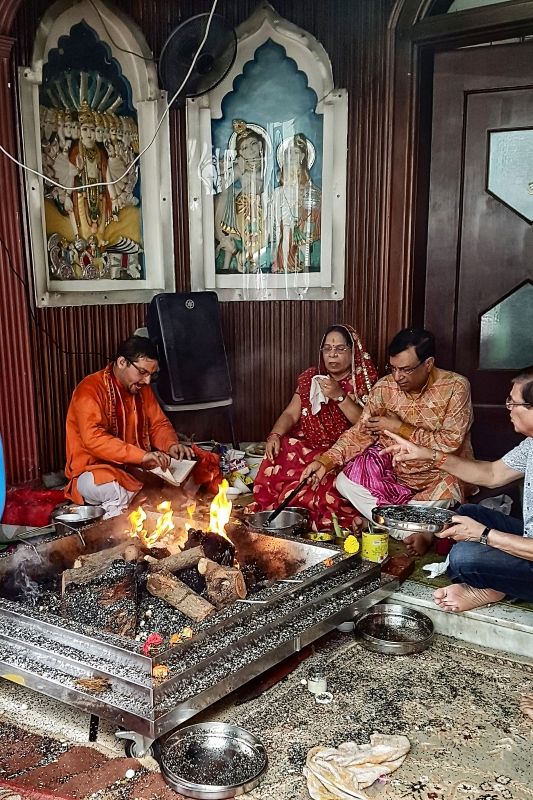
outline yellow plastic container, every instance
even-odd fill
[[[361,552],[362,558],[377,563],[381,563],[388,557],[388,533],[382,529],[377,530],[372,531],[362,530],[362,545]]]

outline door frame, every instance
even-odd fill
[[[388,341],[399,328],[412,324],[423,325],[426,267],[426,255],[429,191],[430,142],[434,52],[441,50],[452,50],[462,46],[489,43],[533,34],[533,0],[522,0],[445,14],[452,0],[397,0],[391,15],[389,27],[389,58],[390,102],[392,110],[392,123],[389,142],[390,163],[388,205],[390,217],[387,266],[388,270],[385,337]],[[428,16],[432,11],[439,11],[436,16]]]

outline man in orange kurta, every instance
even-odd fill
[[[473,419],[469,381],[461,375],[435,367],[435,339],[430,332],[420,329],[405,329],[395,336],[389,346],[389,374],[381,379],[372,387],[364,410],[357,424],[344,433],[333,446],[306,468],[302,475],[317,484],[330,469],[342,468],[337,477],[336,487],[365,517],[371,518],[372,507],[382,504],[415,503],[444,506],[464,501],[465,487],[461,481],[438,468],[442,454],[453,453],[464,458],[473,458],[469,432]],[[413,461],[392,465],[390,455],[381,452],[392,443],[386,432],[392,432],[410,441],[434,449],[433,463]],[[428,549],[432,536],[414,534],[403,539],[412,555],[421,554]]]
[[[149,338],[133,336],[120,346],[114,360],[106,368],[88,376],[82,380],[73,393],[66,420],[66,440],[67,462],[65,472],[69,482],[65,494],[76,503],[98,504],[105,508],[107,516],[113,516],[125,509],[134,495],[143,485],[135,476],[127,471],[128,467],[140,467],[148,470],[158,467],[165,469],[170,465],[170,458],[194,458],[192,449],[180,443],[171,424],[160,408],[150,384],[158,370],[157,350]]]

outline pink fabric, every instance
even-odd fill
[[[377,500],[379,504],[392,504],[399,505],[407,503],[414,496],[414,491],[397,481],[393,468],[391,455],[382,453],[383,449],[379,442],[370,446],[346,465],[343,472],[351,481],[366,488]]]

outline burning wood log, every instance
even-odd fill
[[[190,528],[188,532],[188,538],[186,543],[184,553],[188,549],[195,548],[201,546],[207,558],[218,563],[231,566],[234,562],[235,552],[235,547],[230,540],[215,533],[198,530]]]
[[[205,554],[201,545],[161,559],[154,559],[150,556],[144,556],[149,565],[149,570],[151,573],[160,572],[175,573],[180,571],[197,565],[199,561]]]
[[[205,577],[208,597],[211,602],[218,609],[228,606],[238,599],[244,599],[247,595],[247,591],[244,577],[240,569],[236,567],[230,567],[221,565],[206,558],[201,558],[198,564],[198,572]]]
[[[147,589],[150,594],[163,600],[192,620],[199,622],[207,618],[215,612],[215,606],[197,594],[181,581],[165,572],[149,574],[147,582]]]

